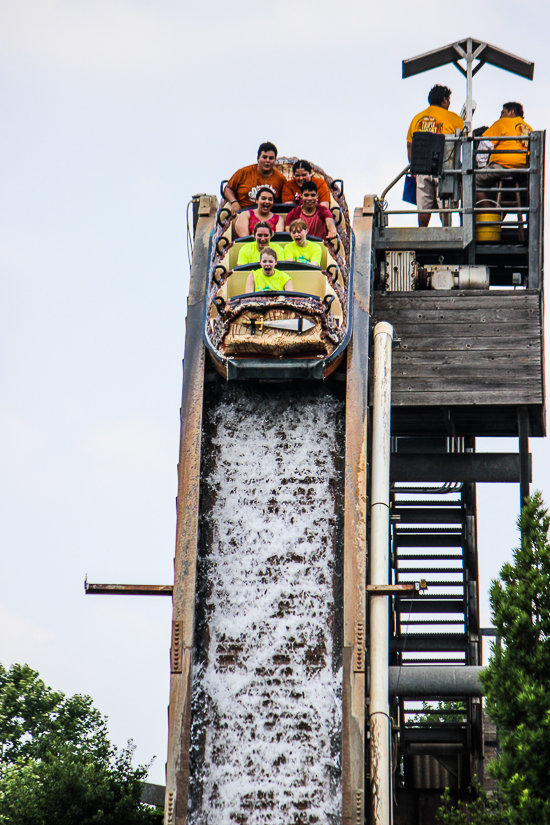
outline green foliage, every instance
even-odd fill
[[[504,564],[500,574],[501,581],[493,581],[490,594],[494,625],[503,642],[503,647],[494,646],[490,663],[483,676],[487,699],[486,706],[491,717],[498,727],[501,755],[490,767],[510,807],[510,822],[519,825],[533,825],[550,823],[550,547],[548,536],[550,517],[539,492],[528,499],[518,522],[521,532],[521,545],[513,551],[513,563]]]
[[[438,701],[435,706],[429,702],[423,701],[422,713],[415,714],[414,722],[439,724],[442,723],[451,723],[455,722],[460,723],[466,721],[466,707],[465,703],[460,701],[447,700],[445,701]],[[456,713],[448,713],[453,710]]]
[[[486,698],[486,709],[498,727],[500,754],[488,767],[488,772],[499,781],[499,793],[491,798],[479,788],[476,800],[472,803],[453,806],[447,790],[438,817],[438,825],[550,825],[550,546],[549,539],[550,517],[539,492],[527,500],[518,522],[521,533],[521,545],[513,551],[513,562],[503,565],[499,579],[492,582],[490,597],[494,625],[503,645],[493,645],[490,663],[482,675]]]
[[[445,789],[441,808],[437,811],[436,825],[508,825],[508,814],[498,794],[491,796],[477,786],[476,799],[472,802],[455,805],[452,801],[449,789]]]
[[[149,766],[132,767],[133,744],[119,751],[111,745],[107,733],[107,721],[93,705],[90,697],[78,695],[69,697],[48,687],[28,665],[13,665],[8,671],[0,664],[0,825],[137,825],[160,822],[158,813],[140,804],[141,788]]]

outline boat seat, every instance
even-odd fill
[[[322,299],[328,294],[334,295],[335,299],[331,307],[334,316],[340,320],[342,316],[342,309],[338,298],[320,268],[312,266],[303,267],[296,263],[289,263],[288,269],[283,266],[278,267],[290,275],[295,291],[315,295]],[[234,270],[217,294],[226,301],[237,295],[246,294],[246,281],[251,270],[256,269],[257,265],[246,265],[245,267]],[[211,318],[215,316],[217,311],[213,305]]]
[[[225,258],[221,262],[229,269],[234,269],[237,264],[239,252],[242,245],[254,241],[253,236],[249,236],[235,240],[233,247],[229,250],[229,261],[227,264]],[[320,244],[322,250],[321,263],[321,268],[326,269],[327,263],[333,262],[331,257],[329,261],[327,249],[319,238],[312,236],[307,236],[309,240]],[[284,247],[292,241],[290,233],[286,232],[282,233],[275,233],[272,238],[272,242]]]

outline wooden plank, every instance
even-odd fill
[[[541,388],[526,387],[522,389],[517,388],[508,393],[490,388],[474,391],[466,389],[459,390],[431,391],[427,390],[421,391],[410,391],[396,390],[392,392],[392,406],[428,406],[443,405],[447,406],[462,405],[499,405],[542,404],[542,395]]]
[[[506,336],[494,338],[484,336],[476,338],[458,336],[454,337],[436,336],[413,336],[402,338],[398,348],[394,349],[394,355],[398,352],[427,352],[438,351],[442,352],[465,351],[480,351],[503,350],[515,352],[524,351],[537,351],[540,355],[541,341],[540,331],[536,331],[532,333],[527,333],[520,338],[512,341]]]
[[[521,323],[527,321],[531,324],[540,318],[539,307],[518,307],[510,306],[502,307],[498,306],[490,307],[466,306],[446,308],[403,306],[397,310],[387,312],[383,315],[377,308],[374,313],[377,320],[385,320],[395,324],[412,323],[417,323],[421,325],[428,323],[438,323],[446,325],[450,323],[480,324],[493,323]]]
[[[394,365],[392,369],[392,380],[397,383],[404,379],[424,379],[441,383],[442,388],[452,381],[466,377],[475,383],[491,382],[492,378],[496,381],[511,382],[536,381],[541,379],[540,366],[536,364],[519,364],[498,366],[493,364],[480,364],[442,365],[426,364],[421,362]]]
[[[387,309],[398,310],[404,306],[415,305],[434,308],[449,308],[455,306],[463,307],[472,304],[479,307],[506,306],[531,307],[540,307],[540,295],[537,291],[519,290],[486,291],[482,290],[465,292],[428,290],[420,292],[384,293],[378,292],[374,293],[373,306],[375,312],[380,307]]]
[[[419,392],[443,391],[447,392],[454,391],[471,391],[496,390],[500,388],[505,396],[508,390],[520,390],[526,387],[534,389],[534,380],[528,376],[525,380],[517,376],[498,375],[493,378],[489,376],[481,377],[467,373],[461,375],[451,376],[446,380],[444,375],[402,377],[394,376],[393,385],[397,391],[402,391],[407,387],[410,391]],[[537,389],[541,390],[540,385]]]
[[[473,338],[480,337],[505,338],[510,346],[511,341],[515,342],[527,335],[531,335],[534,331],[540,333],[540,328],[531,321],[496,323],[432,323],[401,323],[399,319],[390,316],[386,318],[377,317],[377,321],[386,320],[395,326],[396,335],[401,338],[402,342],[412,338],[427,336],[435,337],[442,341],[450,337],[468,337]]]
[[[512,365],[537,365],[540,372],[540,363],[538,359],[538,354],[535,348],[527,349],[492,351],[488,349],[477,349],[471,348],[460,350],[443,351],[439,350],[403,350],[396,348],[393,353],[392,363],[394,369],[410,364],[443,365],[465,365],[469,367],[480,365],[494,364],[497,369],[503,368]]]

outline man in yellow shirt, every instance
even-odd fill
[[[411,160],[412,140],[413,133],[417,131],[428,132],[438,134],[454,134],[456,129],[463,129],[463,121],[459,116],[449,110],[450,106],[451,91],[447,86],[435,85],[430,91],[428,98],[429,107],[416,115],[411,122],[407,135],[407,150],[409,162]],[[420,227],[428,227],[432,213],[423,213],[421,209],[436,209],[442,206],[442,202],[437,198],[438,177],[427,175],[416,175],[417,192],[418,222]]]
[[[281,271],[276,268],[277,260],[276,254],[271,247],[267,247],[261,252],[260,262],[261,268],[250,272],[246,282],[246,293],[251,293],[257,291],[294,291],[293,283],[290,277],[287,273]]]
[[[254,226],[253,235],[255,240],[246,244],[242,244],[239,253],[237,263],[238,267],[245,264],[259,262],[262,250],[269,246],[276,252],[278,261],[284,258],[283,247],[275,243],[271,243],[272,231],[270,226],[267,222],[261,221]]]
[[[512,172],[520,172],[522,168],[527,167],[529,140],[512,140],[496,141],[490,139],[507,136],[528,137],[532,129],[523,119],[524,111],[522,105],[516,102],[507,102],[503,106],[500,118],[482,134],[488,143],[492,143],[494,151],[490,155],[489,161],[483,173],[476,176],[476,184],[478,188],[476,199],[480,206],[490,206],[495,197],[491,195],[488,199],[486,193],[482,190],[484,186],[496,185],[503,177],[497,170],[508,169]],[[513,150],[514,154],[507,154]]]

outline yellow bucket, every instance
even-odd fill
[[[501,220],[501,213],[494,212],[490,213],[477,213],[476,218],[476,229],[475,233],[476,241],[481,242],[500,242],[502,226],[500,225],[495,225],[483,226],[483,222],[491,222]]]

